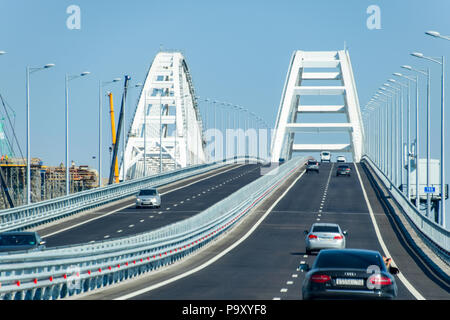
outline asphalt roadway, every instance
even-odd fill
[[[197,214],[261,176],[260,164],[235,164],[191,179],[184,183],[178,183],[165,187],[159,188],[162,201],[160,208],[135,208],[135,198],[131,197],[125,201],[121,201],[112,205],[100,208],[79,217],[41,229],[38,232],[45,241],[47,247],[51,247],[87,243],[124,237],[150,231],[185,219]]]
[[[201,262],[201,253],[192,259],[181,263],[165,273],[151,274],[112,288],[86,295],[83,299],[189,300],[295,300],[302,299],[301,290],[304,274],[297,270],[302,261],[312,265],[317,254],[306,255],[303,231],[309,229],[314,222],[338,223],[342,229],[348,231],[347,248],[358,248],[383,251],[376,234],[364,193],[354,165],[350,164],[353,173],[350,177],[336,176],[336,163],[321,164],[319,175],[313,172],[304,174],[295,182],[287,181],[292,186],[282,194],[275,194],[270,202],[258,210],[268,214],[253,232],[241,243],[213,263],[207,264],[216,255],[220,255],[243,235],[228,235],[228,244],[213,244],[204,252],[205,256]],[[365,191],[382,238],[402,274],[395,277],[398,287],[398,300],[426,299],[450,299],[448,287],[443,286],[424,270],[404,244],[390,223],[386,211],[369,182],[362,167],[358,163],[358,168]],[[195,268],[192,264],[196,259],[202,267],[186,276],[179,275]],[[247,221],[247,231],[257,221]],[[270,211],[269,208],[276,200],[280,200]]]

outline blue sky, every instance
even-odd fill
[[[430,56],[446,55],[450,50],[450,42],[425,36],[424,30],[437,30],[444,34],[450,34],[450,2],[442,0],[424,1],[382,1],[378,0],[316,1],[303,0],[287,1],[178,1],[132,0],[128,1],[84,0],[34,1],[0,0],[0,49],[8,52],[0,58],[0,92],[16,112],[16,132],[25,151],[25,67],[54,63],[57,67],[33,74],[31,80],[32,157],[41,157],[45,164],[56,165],[64,161],[64,77],[66,73],[75,74],[87,70],[92,72],[87,78],[73,80],[70,85],[70,127],[71,161],[96,167],[97,163],[91,156],[97,155],[98,139],[98,81],[130,75],[134,83],[143,81],[151,62],[161,46],[167,49],[180,49],[186,56],[198,95],[239,104],[258,114],[270,125],[274,124],[290,57],[294,50],[341,50],[346,42],[351,57],[361,105],[365,105],[375,91],[404,63],[423,68],[430,64],[408,55],[413,51],[420,51]],[[439,157],[439,66],[430,65],[433,77],[432,87],[433,135],[432,157]],[[81,30],[70,30],[66,27],[67,7],[74,4],[81,8]],[[369,16],[366,12],[368,5],[378,5],[381,10],[381,30],[369,30],[365,24]],[[104,118],[105,166],[108,158],[107,145],[110,141],[109,118],[105,108]],[[117,110],[120,104],[122,84],[117,84],[111,88],[115,95]],[[129,95],[129,110],[133,106],[138,94],[137,89]]]

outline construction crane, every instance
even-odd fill
[[[113,96],[113,95],[110,91],[108,94],[109,98],[110,108],[111,128],[112,138],[112,148],[113,150],[117,140],[116,139],[115,119],[114,113]],[[119,176],[118,161],[117,157],[116,157],[114,165],[114,179],[115,183],[119,183]]]
[[[121,108],[119,116],[117,131],[114,147],[113,148],[113,153],[110,172],[108,184],[112,184],[114,179],[114,164],[116,163],[117,159],[118,148],[120,140],[121,133],[123,125],[124,107],[125,106],[128,87],[128,83],[131,78],[130,76],[126,75],[125,78],[123,95],[122,96]]]

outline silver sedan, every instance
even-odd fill
[[[147,189],[142,189],[136,197],[136,207],[139,208],[145,206],[155,207],[159,208],[161,204],[161,198],[159,192],[154,188],[151,188]]]
[[[308,255],[312,251],[324,249],[344,249],[346,245],[346,241],[347,231],[342,231],[338,224],[326,223],[316,223],[312,225],[311,230],[305,230],[304,232],[305,236],[306,252]]]

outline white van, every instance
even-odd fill
[[[320,153],[321,161],[321,162],[325,162],[326,161],[331,162],[331,153],[328,151],[323,151]]]

